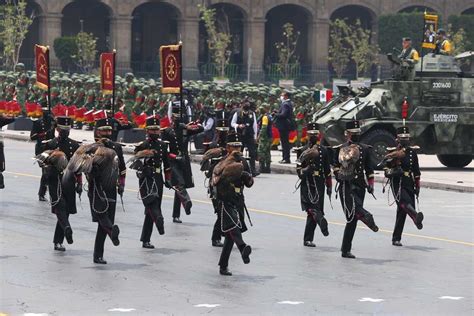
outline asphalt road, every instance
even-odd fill
[[[338,200],[333,201],[334,211],[326,200],[330,235],[325,237],[317,230],[315,242],[318,248],[302,247],[305,218],[299,207],[299,192],[293,193],[296,177],[291,175],[262,175],[257,178],[254,187],[246,191],[247,202],[254,225],[243,237],[253,248],[250,265],[244,265],[235,248],[228,267],[235,273],[232,277],[219,276],[217,264],[221,249],[211,247],[210,238],[214,217],[197,165],[193,166],[196,188],[189,190],[194,203],[191,216],[182,215],[183,224],[171,223],[172,192],[166,190],[163,202],[166,235],[160,237],[155,229],[151,238],[157,249],[151,250],[142,249],[139,239],[143,220],[143,205],[137,198],[137,180],[132,171],[128,173],[124,213],[118,204],[116,220],[121,229],[120,246],[116,247],[107,239],[104,258],[110,263],[102,267],[91,263],[96,224],[92,222],[85,196],[77,214],[71,217],[74,234],[74,244],[66,246],[66,253],[53,252],[52,237],[56,220],[47,203],[37,201],[40,168],[32,162],[33,144],[6,140],[7,170],[5,174],[6,189],[0,192],[0,223],[1,227],[0,252],[1,283],[0,288],[0,314],[96,315],[131,314],[169,315],[215,314],[244,315],[377,314],[473,315],[473,246],[473,194],[424,189],[421,194],[420,206],[425,215],[424,230],[418,231],[412,222],[406,222],[403,247],[392,247],[391,232],[394,224],[395,208],[387,205],[387,195],[381,193],[381,184],[376,184],[376,200],[369,196],[365,199],[367,208],[373,213],[380,230],[377,234],[361,226],[356,232],[353,250],[357,260],[342,259],[339,251],[345,220]]]

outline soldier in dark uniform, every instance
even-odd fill
[[[39,119],[33,122],[32,131],[31,129],[30,138],[32,141],[36,141],[35,150],[35,156],[36,156],[42,153],[42,145],[44,141],[50,140],[54,138],[54,122],[52,117],[48,108],[43,108],[43,116]],[[40,187],[38,192],[39,200],[42,201],[46,201],[45,195],[47,190],[45,170],[43,169],[43,171],[40,183]]]
[[[75,193],[82,194],[82,175],[67,174],[64,177],[66,170],[59,170],[53,165],[45,165],[47,180],[51,204],[52,213],[57,216],[57,222],[53,240],[54,246],[54,250],[59,251],[64,251],[67,249],[63,246],[64,236],[69,244],[73,243],[71,224],[69,222],[69,214],[76,214],[76,206]],[[79,146],[78,142],[69,138],[69,133],[73,123],[72,119],[68,117],[56,117],[56,129],[58,133],[57,137],[43,143],[43,150],[58,150],[62,152],[69,161]]]
[[[171,171],[168,160],[167,144],[159,139],[160,135],[160,122],[159,117],[152,116],[146,119],[146,125],[147,139],[136,146],[135,151],[135,161],[130,168],[137,170],[137,176],[139,179],[140,196],[145,207],[145,218],[140,239],[142,243],[143,248],[153,249],[154,247],[150,242],[153,226],[155,224],[160,235],[164,235],[164,221],[161,208],[163,191],[163,186],[171,187],[170,183]],[[163,173],[165,176],[165,181],[163,178]]]
[[[341,250],[343,258],[356,258],[351,252],[352,241],[357,225],[358,220],[363,221],[372,231],[377,232],[378,228],[374,221],[372,214],[367,211],[363,206],[365,195],[365,190],[372,194],[374,191],[374,172],[370,156],[371,146],[360,143],[360,137],[361,131],[359,121],[347,121],[345,134],[347,138],[347,142],[335,147],[334,166],[333,170],[338,184],[338,190],[342,206],[347,222],[345,228]]]
[[[211,237],[211,243],[213,247],[223,247],[223,243],[221,241],[222,234],[221,225],[221,213],[219,209],[219,205],[217,199],[211,179],[214,167],[226,156],[226,139],[229,129],[228,121],[224,118],[217,119],[216,128],[216,136],[206,149],[207,149],[203,156],[203,160],[201,163],[201,171],[205,171],[205,175],[209,180],[208,189],[208,193],[213,205],[214,211],[217,216]]]
[[[110,119],[106,118],[97,120],[95,125],[98,141],[103,143],[106,147],[114,150],[118,159],[118,164],[119,174],[117,184],[114,184],[110,187],[105,187],[99,188],[97,177],[88,177],[89,186],[88,191],[88,196],[90,201],[92,217],[94,222],[98,222],[98,226],[97,231],[94,248],[94,254],[93,259],[94,263],[103,264],[108,263],[103,259],[104,245],[106,237],[108,234],[116,247],[120,243],[118,237],[120,231],[118,226],[114,224],[117,197],[117,193],[122,196],[124,192],[125,184],[126,168],[121,145],[110,140],[112,133],[112,123]],[[107,199],[101,199],[101,196]]]
[[[248,149],[250,161],[250,165],[252,172],[252,176],[258,176],[259,173],[256,171],[255,164],[257,153],[256,142],[258,131],[257,123],[257,119],[255,113],[251,109],[250,101],[245,101],[240,110],[234,113],[231,122],[231,126],[236,132],[240,134],[242,140],[243,146]]]
[[[251,246],[245,243],[242,237],[242,233],[248,230],[245,221],[245,215],[246,209],[243,192],[244,187],[251,187],[254,183],[249,165],[240,153],[242,144],[238,134],[236,133],[229,133],[227,137],[227,142],[226,149],[227,155],[220,163],[216,165],[213,171],[212,181],[215,188],[218,206],[218,209],[221,213],[221,230],[225,237],[224,245],[222,251],[219,262],[220,270],[221,275],[229,276],[233,274],[228,270],[228,261],[235,242],[240,252],[243,261],[246,265],[250,262]],[[221,176],[226,173],[233,175],[228,177]],[[239,168],[234,167],[239,164],[243,165]]]
[[[0,189],[4,189],[5,187],[4,182],[3,171],[4,173],[6,167],[5,163],[4,146],[3,141],[0,140]],[[0,131],[2,127],[11,123],[15,120],[13,117],[5,116],[0,114]]]
[[[404,126],[397,129],[397,147],[387,148],[388,153],[384,161],[385,176],[388,178],[388,182],[397,206],[396,220],[392,240],[393,246],[402,246],[401,241],[402,234],[407,214],[408,214],[415,224],[420,231],[423,227],[422,223],[424,216],[422,212],[417,212],[415,208],[415,196],[419,196],[420,184],[420,177],[421,173],[419,168],[418,157],[415,150],[419,148],[418,146],[410,146],[410,136],[408,127]]]
[[[194,187],[194,183],[191,168],[187,145],[187,137],[197,134],[203,130],[202,126],[193,122],[187,123],[182,123],[181,107],[177,101],[172,104],[172,114],[171,116],[173,127],[167,127],[162,130],[162,140],[168,142],[169,146],[169,160],[172,172],[171,175],[171,183],[175,191],[173,207],[173,223],[182,223],[180,218],[181,204],[188,216],[191,212],[192,202],[186,189]]]
[[[325,188],[329,197],[331,197],[332,189],[332,181],[330,165],[330,158],[328,150],[319,143],[319,128],[317,123],[309,123],[307,127],[308,143],[297,150],[298,157],[297,166],[297,174],[301,180],[300,191],[300,198],[302,210],[307,213],[306,225],[304,235],[304,246],[309,247],[316,247],[313,242],[315,229],[318,224],[324,236],[329,236],[327,220],[324,217],[324,200]]]

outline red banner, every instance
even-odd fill
[[[40,89],[44,90],[48,90],[49,84],[49,47],[45,46],[35,45],[35,51],[36,73],[36,84]]]
[[[162,89],[161,88],[162,93],[170,93],[177,94],[181,92],[182,84],[182,74],[181,69],[182,65],[181,58],[181,52],[182,46],[180,45],[176,45],[160,46],[160,63],[161,67]]]
[[[115,67],[115,53],[102,53],[100,57],[100,65],[101,89],[104,95],[113,94],[114,87]]]

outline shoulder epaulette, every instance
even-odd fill
[[[420,148],[420,146],[416,145],[412,146],[409,147],[414,150],[419,150]]]

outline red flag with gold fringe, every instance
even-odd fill
[[[161,89],[162,93],[169,93],[176,94],[181,93],[182,85],[182,65],[181,54],[182,44],[176,45],[160,46],[160,61],[161,69],[162,87]]]
[[[115,67],[115,53],[102,53],[100,57],[100,63],[101,69],[100,73],[101,81],[101,90],[104,95],[108,95],[113,94],[114,87]]]
[[[36,84],[40,89],[44,90],[48,90],[50,83],[49,60],[49,47],[45,46],[35,45],[35,51],[36,73]]]

